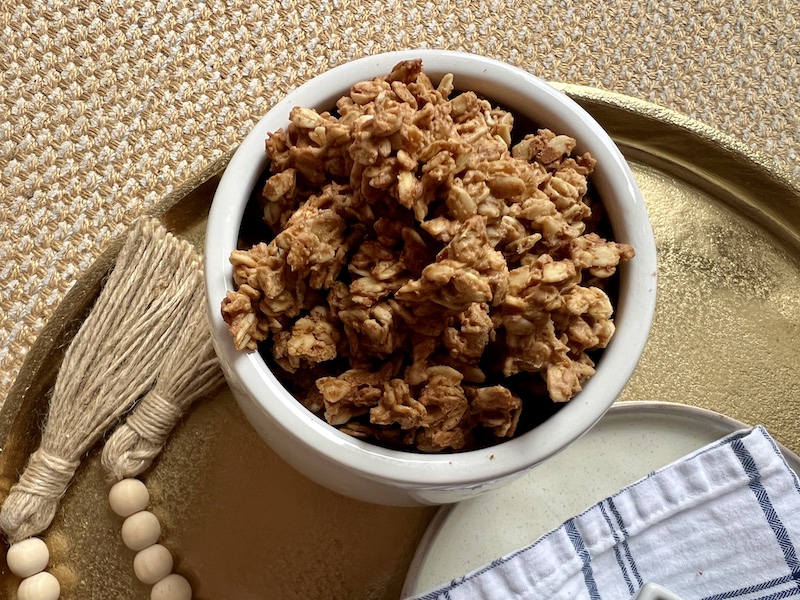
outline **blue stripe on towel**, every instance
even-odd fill
[[[613,514],[619,528],[623,535],[622,546],[626,557],[639,587],[643,586],[644,584],[632,555],[629,547],[627,543],[628,533],[620,514],[615,505],[613,498],[608,498],[607,500],[609,507]]]
[[[757,600],[779,600],[800,594],[800,588],[795,587],[785,590],[780,591],[770,595],[761,597]]]
[[[627,567],[620,551],[619,545],[620,539],[615,528],[612,523],[610,518],[602,501],[598,506],[613,537],[615,543],[613,549],[618,566],[627,585],[629,594],[633,595],[636,590],[629,576]]]
[[[792,578],[800,585],[800,562],[793,544],[783,524],[773,506],[766,490],[761,482],[761,478],[752,456],[747,449],[741,439],[734,439],[731,443],[731,447],[735,455],[739,460],[749,480],[748,485],[754,494],[765,517],[783,553],[786,563],[790,570]]]
[[[520,555],[528,552],[551,536],[558,532],[558,528],[545,535],[532,544],[507,555],[499,558],[480,569],[468,574],[452,580],[449,584],[417,597],[417,600],[438,600],[442,599],[446,600],[450,598],[449,592],[457,588],[471,580],[479,577],[487,572],[508,562]]]
[[[701,600],[726,600],[763,591],[792,582],[794,578],[791,574],[783,577],[774,579],[742,588],[705,597]],[[790,590],[794,593],[800,593],[800,588],[795,587]]]
[[[575,550],[582,562],[582,571],[589,596],[593,600],[600,600],[600,596],[593,575],[591,564],[591,557],[585,546],[582,538],[576,527],[574,518],[564,522],[565,530]]]

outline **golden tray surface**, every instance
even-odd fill
[[[800,454],[800,186],[768,160],[726,136],[687,117],[642,101],[590,88],[556,84],[590,112],[607,129],[627,157],[643,193],[655,232],[659,262],[658,299],[652,334],[639,365],[619,400],[657,400],[678,402],[718,411],[748,424],[764,424],[778,441]],[[397,599],[414,550],[436,508],[389,508],[362,503],[334,494],[302,477],[274,454],[247,423],[227,389],[195,406],[173,435],[162,456],[144,477],[151,491],[151,507],[163,524],[162,542],[174,552],[177,570],[189,579],[198,598],[310,598]],[[124,547],[119,536],[121,521],[107,506],[108,483],[95,449],[80,468],[45,539],[52,550],[51,570],[60,578],[64,600],[149,598],[149,587],[136,581],[132,567],[133,552]],[[4,498],[38,441],[40,426],[63,351],[89,309],[121,245],[120,239],[70,291],[30,352],[0,414],[0,499]],[[202,249],[206,216],[227,156],[164,200],[156,213],[169,229]],[[0,597],[12,597],[19,580],[7,571],[4,546],[0,553]]]

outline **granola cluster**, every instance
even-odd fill
[[[576,141],[543,128],[512,144],[513,116],[469,91],[453,95],[453,77],[448,75],[435,87],[417,60],[399,63],[388,76],[356,84],[337,102],[335,113],[293,108],[288,128],[271,134],[266,142],[271,174],[263,188],[263,218],[273,238],[232,254],[236,288],[222,301],[222,312],[238,349],[263,349],[290,375],[293,389],[305,406],[352,436],[425,451],[459,450],[475,446],[480,435],[495,440],[513,436],[525,402],[509,383],[518,374],[544,382],[552,402],[568,402],[595,371],[589,353],[605,347],[613,333],[612,306],[603,284],[634,252],[631,247],[599,236],[587,181],[596,161],[588,154],[572,156]]]

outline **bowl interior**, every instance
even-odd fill
[[[655,305],[656,260],[653,237],[643,200],[622,154],[592,117],[564,94],[524,71],[484,57],[446,51],[418,50],[384,54],[357,60],[322,74],[287,95],[256,126],[236,152],[220,182],[209,216],[205,260],[208,302],[215,345],[229,378],[261,407],[267,420],[296,436],[298,447],[334,458],[347,467],[398,485],[417,486],[478,485],[522,472],[563,449],[592,426],[618,396],[633,371],[646,342]],[[354,83],[387,74],[398,61],[422,57],[425,72],[434,80],[452,72],[457,90],[471,90],[543,127],[574,137],[578,141],[577,152],[591,151],[599,163],[591,179],[612,224],[614,239],[634,245],[637,256],[621,267],[616,314],[617,331],[599,361],[596,374],[588,381],[583,390],[547,421],[528,432],[488,448],[455,453],[431,455],[385,448],[347,436],[313,415],[286,391],[257,352],[247,353],[234,350],[218,307],[226,292],[233,289],[230,253],[236,248],[241,219],[252,190],[267,164],[263,143],[268,133],[287,125],[290,109],[296,105],[328,110]]]

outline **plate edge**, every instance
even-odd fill
[[[742,429],[747,429],[754,426],[709,409],[676,402],[649,400],[616,401],[605,414],[604,419],[607,415],[650,414],[662,414],[670,416],[688,417],[702,421],[711,421],[718,425],[720,424],[730,429],[729,433]],[[414,554],[405,578],[401,592],[400,600],[412,597],[421,593],[414,591],[425,556],[443,527],[449,515],[458,504],[444,505],[435,513],[420,541]],[[778,441],[774,440],[791,469],[800,477],[800,457]]]

